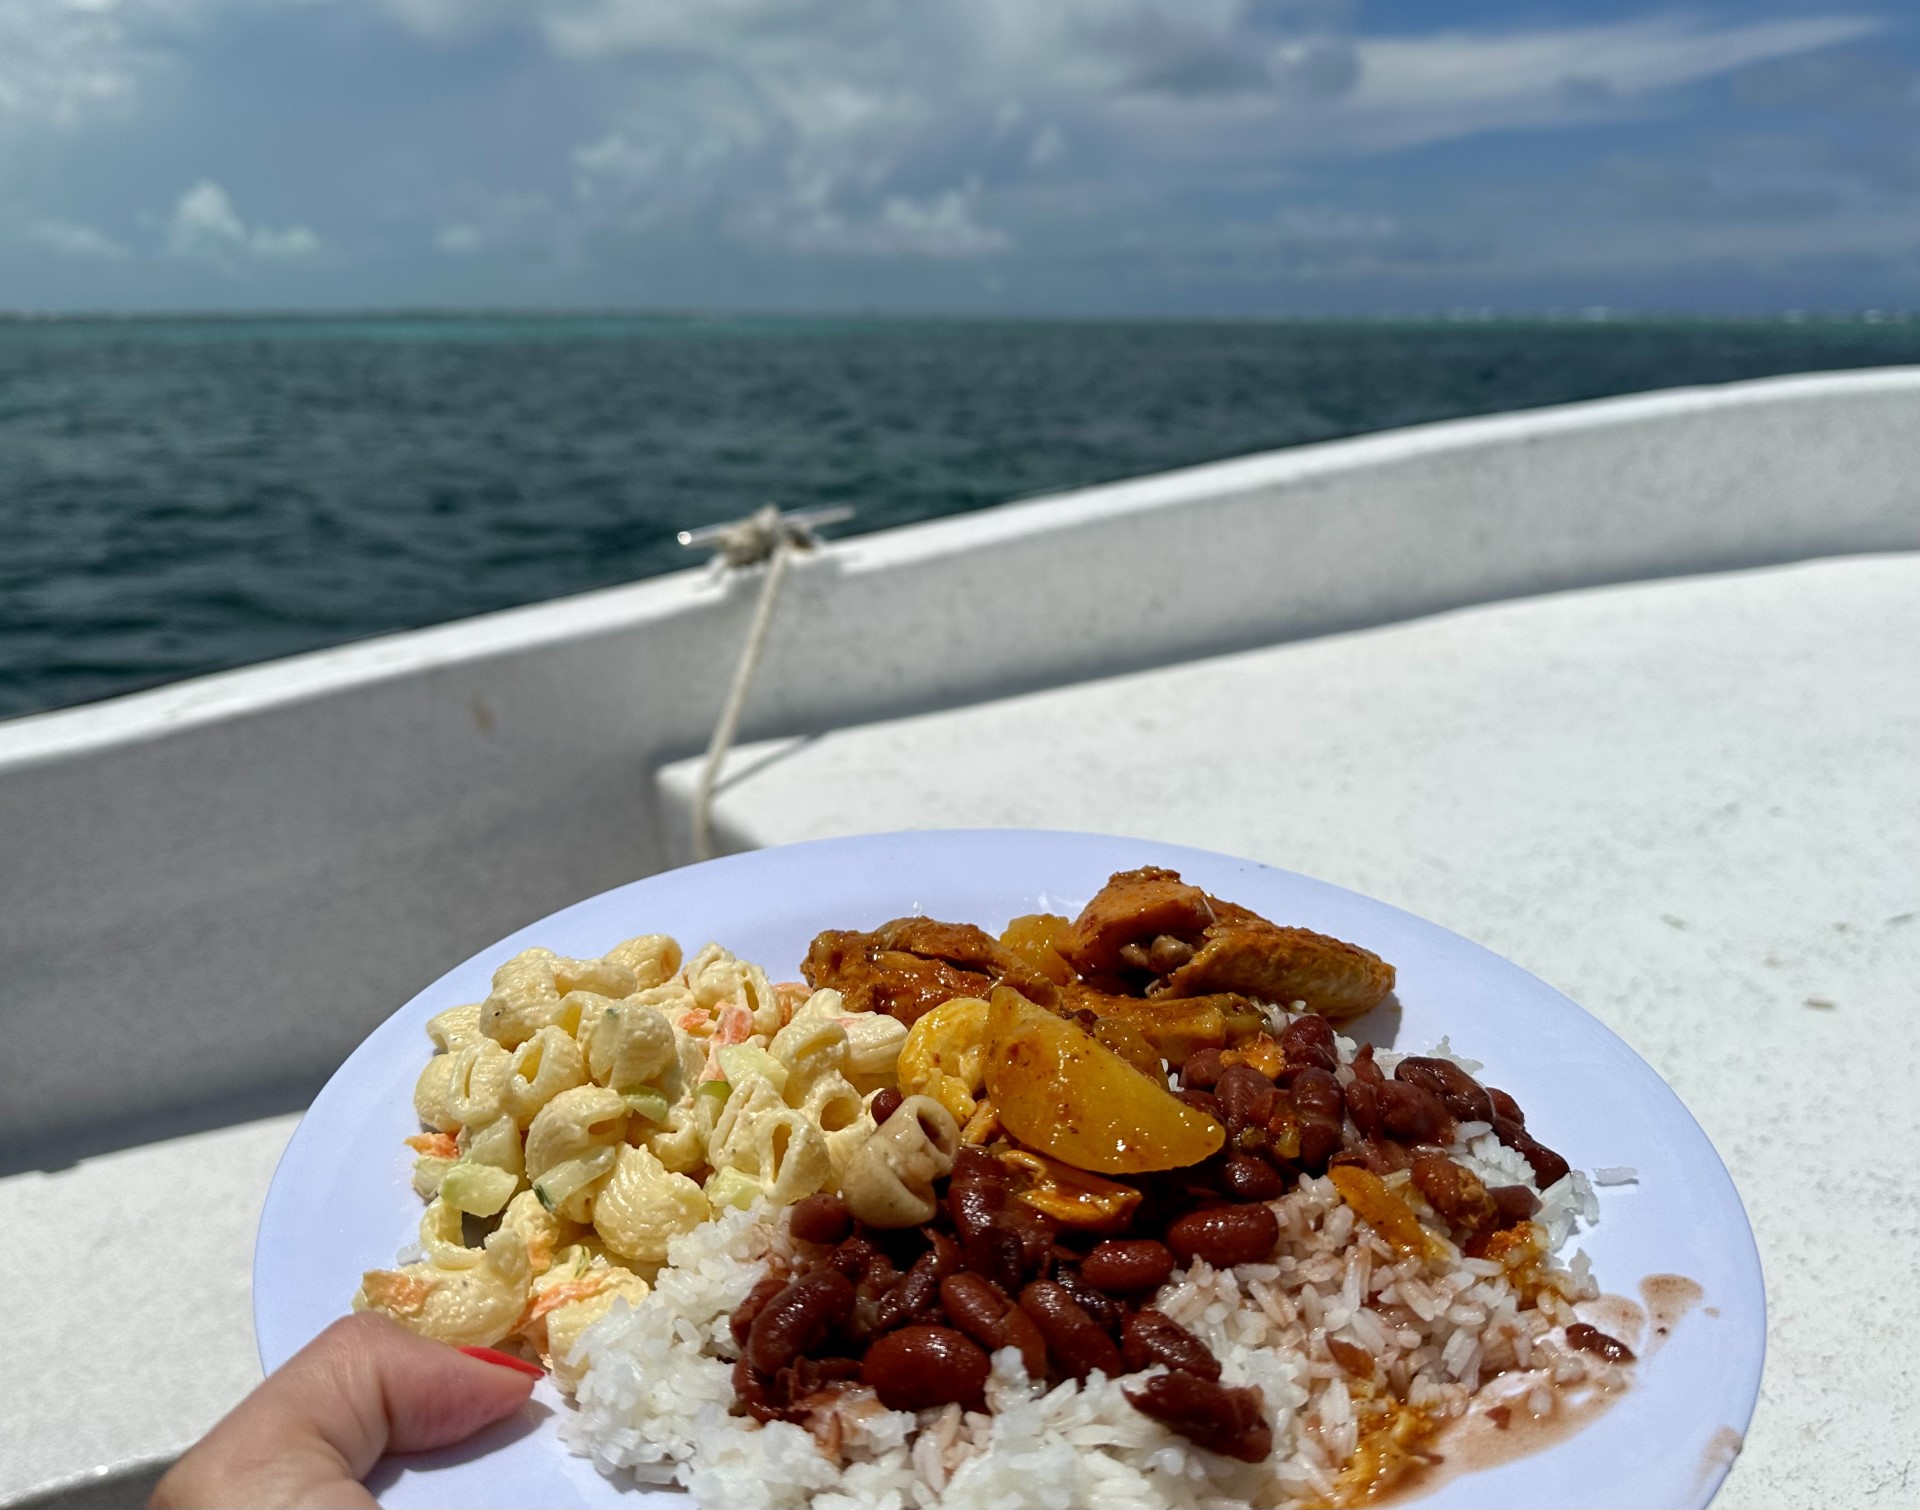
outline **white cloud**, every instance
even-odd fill
[[[168,249],[177,256],[222,261],[241,259],[279,260],[303,258],[319,251],[320,241],[309,228],[297,225],[278,230],[248,226],[238,213],[225,189],[210,180],[201,180],[178,198],[165,230]]]
[[[1526,20],[1478,28],[1368,35],[1359,0],[446,0],[331,0],[366,46],[386,49],[394,88],[410,89],[398,149],[359,182],[335,170],[322,131],[287,143],[286,161],[314,161],[316,190],[342,196],[306,211],[329,228],[329,249],[305,225],[263,226],[245,218],[221,183],[194,182],[161,221],[164,248],[216,272],[306,261],[390,235],[389,251],[677,275],[687,265],[718,280],[790,249],[861,264],[840,279],[902,288],[1005,274],[1024,293],[1068,283],[1144,289],[1189,254],[1197,287],[1212,257],[1266,278],[1282,266],[1482,258],[1536,234],[1528,211],[1463,207],[1477,188],[1511,190],[1529,172],[1492,143],[1429,194],[1425,160],[1391,161],[1396,151],[1474,136],[1673,116],[1673,139],[1773,101],[1805,108],[1910,108],[1914,76],[1878,59],[1894,23],[1830,4],[1790,18],[1673,0],[1616,20],[1612,6],[1499,7]],[[186,148],[209,120],[236,120],[221,68],[261,85],[242,44],[279,69],[306,62],[293,27],[276,54],[258,13],[311,0],[0,0],[0,171],[31,162],[43,178],[83,155],[121,149],[91,129],[99,118],[150,108],[153,153]],[[1662,238],[1663,217],[1707,218],[1683,183],[1613,183],[1621,240],[1682,254],[1686,237]],[[79,220],[16,218],[14,236],[101,268],[127,250],[83,221],[120,225],[106,202],[61,201]],[[487,32],[484,49],[515,81],[498,96],[501,120],[518,110],[512,143],[467,127],[466,55]],[[1868,145],[1890,197],[1914,174],[1900,118]],[[1706,207],[1757,219],[1785,200],[1731,180]],[[1576,174],[1593,168],[1598,134],[1564,134],[1564,159]],[[220,170],[252,211],[271,180],[236,180]],[[878,259],[927,264],[932,271],[869,273]],[[350,71],[337,76],[339,109],[358,107]],[[1444,26],[1486,7],[1431,9]],[[1839,47],[1867,39],[1864,61],[1840,62]]]
[[[904,9],[880,0],[526,0],[515,22],[496,0],[387,0],[436,33],[482,25],[529,25],[556,55],[634,71],[634,91],[606,130],[574,148],[575,207],[584,224],[639,234],[667,225],[754,242],[870,256],[977,258],[1020,242],[1018,214],[1047,218],[1071,199],[1074,230],[1092,233],[1087,211],[1125,219],[1181,193],[1204,171],[1210,184],[1275,180],[1287,164],[1400,149],[1494,130],[1549,127],[1665,110],[1677,88],[1876,33],[1886,23],[1858,14],[1755,21],[1672,14],[1614,22],[1370,37],[1357,33],[1345,0],[1258,5],[1242,0],[970,0]]]
[[[94,227],[58,218],[41,218],[29,224],[26,233],[29,239],[50,250],[71,258],[93,260],[119,260],[129,255],[124,247]]]
[[[977,221],[974,210],[979,191],[977,183],[921,199],[892,195],[870,216],[852,218],[826,208],[788,228],[786,240],[797,249],[876,256],[954,259],[982,257],[1006,250],[1012,241],[1005,231]]]
[[[1359,47],[1361,73],[1357,88],[1334,115],[1346,117],[1343,134],[1354,147],[1381,150],[1504,128],[1547,125],[1582,119],[1616,104],[1630,105],[1663,91],[1732,73],[1753,63],[1802,54],[1883,31],[1885,23],[1870,17],[1840,15],[1714,26],[1694,18],[1663,16],[1595,26],[1547,28],[1500,33],[1468,32],[1364,40]]]
[[[118,105],[131,91],[139,61],[111,7],[57,0],[0,0],[0,123],[10,118],[68,125],[105,106]]]

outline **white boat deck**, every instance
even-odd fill
[[[1759,1410],[1721,1507],[1914,1504],[1920,1485],[1906,1478],[1920,1434],[1920,1317],[1908,1301],[1920,1226],[1910,1160],[1920,1138],[1919,1059],[1912,1023],[1920,941],[1920,555],[1856,559],[1539,598],[737,751],[715,813],[734,848],[912,827],[1051,827],[1123,833],[1236,853],[1340,883],[1440,922],[1536,972],[1613,1027],[1675,1087],[1726,1159],[1754,1222],[1768,1284],[1771,1344]],[[683,808],[698,768],[690,761],[663,774]],[[1844,1129],[1855,1115],[1877,1129],[1854,1144]]]
[[[1920,1237],[1912,986],[1920,967],[1920,556],[1920,433],[1920,371],[1770,381],[1449,424],[1228,463],[863,538],[794,571],[718,819],[733,847],[892,827],[1023,825],[1127,832],[1249,855],[1351,886],[1435,919],[1533,969],[1611,1024],[1675,1085],[1727,1157],[1757,1225],[1772,1298],[1772,1351],[1751,1438],[1718,1503],[1732,1507],[1919,1503],[1920,1328],[1906,1299]],[[751,607],[752,587],[685,574],[0,725],[0,1003],[13,1069],[0,1104],[0,1289],[12,1302],[14,1364],[0,1387],[0,1507],[51,1491],[61,1510],[136,1501],[143,1469],[192,1441],[257,1377],[248,1294],[252,1231],[293,1111],[373,1024],[453,963],[550,909],[685,859],[686,793]],[[1849,1157],[1845,1118],[1863,1104],[1884,1120],[1876,1141]]]

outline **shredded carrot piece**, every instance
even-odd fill
[[[802,1006],[812,993],[812,988],[803,982],[781,982],[775,984],[774,988],[782,1025],[790,1023],[795,1012]]]
[[[564,1282],[550,1287],[531,1299],[515,1328],[516,1331],[566,1305],[591,1298],[604,1288],[606,1276],[600,1275],[586,1279]]]
[[[378,1308],[399,1315],[416,1314],[432,1294],[432,1283],[417,1276],[397,1271],[368,1271],[363,1276],[362,1287],[369,1300]]]
[[[432,1132],[410,1136],[405,1139],[407,1145],[423,1157],[444,1158],[458,1158],[458,1148],[455,1134],[442,1132]]]

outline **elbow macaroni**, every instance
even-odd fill
[[[594,1229],[610,1252],[637,1265],[658,1265],[666,1260],[669,1241],[707,1220],[711,1213],[703,1189],[686,1175],[668,1171],[649,1150],[629,1146],[619,1149],[616,1165],[594,1207]]]
[[[383,1311],[423,1334],[462,1344],[518,1340],[544,1357],[564,1384],[573,1378],[581,1333],[619,1302],[639,1303],[673,1239],[711,1219],[718,1207],[763,1199],[782,1206],[841,1183],[860,1151],[878,1152],[869,1101],[880,1086],[891,1085],[907,1029],[889,1016],[849,1012],[838,991],[772,985],[763,970],[711,943],[687,960],[672,937],[649,933],[626,939],[597,959],[575,959],[535,947],[501,963],[486,999],[443,1010],[426,1024],[434,1052],[414,1086],[414,1107],[429,1132],[415,1138],[414,1186],[426,1202],[419,1228],[420,1261],[366,1274],[353,1305]],[[465,1236],[476,1219],[492,1228],[476,1247]]]
[[[539,1030],[513,1051],[503,1095],[504,1108],[520,1128],[528,1127],[539,1111],[564,1092],[583,1085],[587,1079],[586,1064],[580,1045],[559,1026],[550,1025]]]
[[[596,1016],[588,1049],[588,1061],[595,1081],[623,1091],[656,1083],[679,1063],[674,1029],[662,1012],[650,1005],[623,1001],[609,1002]]]

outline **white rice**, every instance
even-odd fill
[[[1434,1263],[1400,1258],[1355,1217],[1327,1178],[1305,1178],[1273,1206],[1282,1239],[1272,1262],[1219,1271],[1200,1262],[1174,1275],[1153,1303],[1202,1339],[1222,1362],[1224,1383],[1260,1387],[1273,1426],[1275,1449],[1268,1462],[1249,1465],[1203,1450],[1136,1410],[1103,1374],[1047,1389],[1029,1381],[1014,1349],[995,1355],[984,1414],[947,1407],[914,1415],[884,1409],[867,1389],[852,1388],[802,1426],[733,1416],[731,1313],[785,1250],[785,1231],[769,1208],[730,1212],[674,1241],[652,1292],[635,1307],[621,1303],[582,1337],[570,1361],[586,1370],[562,1438],[605,1471],[651,1485],[684,1484],[698,1506],[890,1510],[1023,1504],[1069,1510],[1225,1510],[1226,1505],[1291,1506],[1333,1497],[1339,1472],[1357,1448],[1360,1426],[1347,1377],[1326,1344],[1333,1339],[1366,1349],[1396,1396],[1445,1420],[1461,1414],[1488,1378],[1541,1415],[1553,1411],[1557,1389],[1623,1381],[1620,1368],[1564,1344],[1573,1303],[1599,1293],[1578,1251],[1526,1308],[1500,1264],[1453,1253]],[[1554,1252],[1600,1213],[1592,1182],[1576,1170],[1542,1193],[1538,1217]],[[1531,1169],[1481,1124],[1466,1124],[1452,1154],[1489,1184],[1533,1185]],[[1410,1195],[1405,1175],[1388,1181]]]

